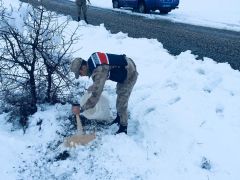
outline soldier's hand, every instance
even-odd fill
[[[72,106],[72,110],[73,114],[78,115],[80,115],[80,104],[73,104]]]

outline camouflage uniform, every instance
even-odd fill
[[[78,15],[78,21],[80,21],[82,12],[83,12],[83,16],[86,23],[88,23],[87,18],[87,9],[86,0],[76,0],[77,9]],[[89,4],[91,2],[88,0]]]
[[[127,115],[128,102],[130,95],[135,84],[138,76],[138,73],[136,69],[136,66],[132,59],[126,57],[127,65],[126,67],[127,73],[126,79],[121,83],[117,83],[116,91],[117,95],[116,107],[118,114],[120,117],[120,124],[124,126],[128,126],[128,113]],[[88,99],[86,103],[82,106],[81,110],[83,111],[94,107],[98,101],[103,90],[104,85],[107,79],[108,79],[109,71],[113,68],[109,65],[102,64],[104,65],[98,66],[96,67],[91,75],[92,79],[93,79],[93,83],[88,89],[88,91],[92,93],[91,97]]]

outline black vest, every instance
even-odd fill
[[[127,74],[126,65],[127,65],[126,56],[124,55],[118,55],[105,53],[97,52],[95,54],[94,52],[88,60],[88,64],[90,76],[91,76],[95,68],[99,66],[100,65],[106,64],[110,66],[109,79],[116,82],[121,83],[126,79]]]

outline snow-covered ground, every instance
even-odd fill
[[[171,56],[158,40],[142,38],[138,39],[131,38],[122,33],[112,34],[105,29],[104,25],[97,26],[87,25],[83,22],[78,23],[73,20],[67,32],[73,30],[79,23],[80,27],[78,31],[80,41],[72,47],[79,50],[73,55],[88,58],[93,52],[98,51],[121,54],[125,54],[132,58],[136,63],[139,74],[138,80],[130,98],[129,107],[130,116],[128,134],[112,135],[116,130],[116,126],[109,127],[97,132],[97,139],[85,147],[80,146],[69,150],[70,157],[65,160],[55,160],[56,156],[66,149],[59,144],[63,141],[62,135],[68,127],[72,126],[69,118],[71,105],[40,106],[38,112],[31,117],[29,127],[24,135],[21,131],[11,131],[11,125],[6,122],[5,118],[7,114],[0,114],[0,165],[1,179],[80,179],[89,180],[96,179],[104,180],[108,179],[127,180],[154,180],[158,179],[171,180],[187,180],[191,179],[198,180],[236,180],[240,179],[239,169],[240,165],[240,146],[239,142],[240,136],[240,72],[233,69],[226,63],[219,64],[208,58],[201,60],[196,60],[196,56],[189,51],[183,52],[177,56]],[[107,81],[104,94],[108,99],[113,110],[116,97],[115,90],[115,83]],[[13,8],[17,8],[18,0],[12,0]],[[17,27],[21,28],[20,20],[14,21]],[[177,11],[173,11],[169,16],[176,15]],[[225,14],[221,14],[219,18],[226,18]],[[4,0],[7,8],[9,1]],[[61,17],[58,21],[63,21],[65,17]],[[92,0],[92,5],[96,2]],[[227,14],[227,9],[223,7]]]
[[[167,15],[161,15],[151,14],[145,15],[134,13],[132,14],[138,15],[145,16],[149,18],[153,18],[166,19],[176,22],[180,22],[190,24],[205,26],[229,30],[240,31],[240,0],[227,0],[229,1],[221,0],[202,0],[198,1],[188,0],[180,0],[179,7],[178,9],[172,11]],[[96,6],[106,8],[112,8],[112,0],[90,0],[92,6]],[[128,13],[132,13],[130,10],[124,10]],[[70,1],[76,1],[72,0]]]

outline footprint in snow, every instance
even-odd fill
[[[197,73],[201,75],[205,75],[205,71],[203,69],[199,68],[195,70],[198,72]]]
[[[224,106],[223,108],[220,104],[220,106],[217,106],[215,110],[216,114],[220,117],[223,117],[224,115]]]
[[[181,97],[176,97],[174,98],[169,100],[168,103],[170,105],[172,105],[176,103],[181,100]]]

